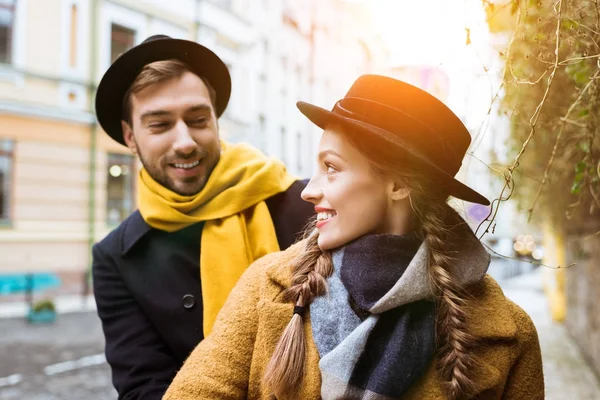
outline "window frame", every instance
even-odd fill
[[[7,157],[9,161],[8,181],[7,188],[8,186],[7,195],[7,212],[6,217],[3,217],[0,209],[0,227],[11,227],[12,225],[14,213],[14,194],[15,172],[15,140],[10,138],[0,138],[0,157]],[[8,151],[4,148],[8,142]]]
[[[100,56],[99,62],[101,67],[98,69],[96,78],[99,82],[104,73],[109,67],[111,63],[110,57],[111,53],[111,27],[113,23],[132,30],[135,32],[134,46],[140,44],[142,40],[146,38],[147,30],[147,17],[145,13],[127,8],[116,4],[106,2],[102,8],[102,17],[100,33],[101,40],[99,52]]]
[[[105,219],[106,226],[113,227],[121,223],[124,219],[136,209],[136,188],[137,160],[135,156],[128,154],[108,151],[106,158],[106,171],[107,177],[105,189],[106,198]],[[130,170],[130,181],[128,190],[131,192],[131,210],[125,210],[125,214],[120,221],[111,221],[109,218],[109,192],[108,188],[110,176],[110,169],[112,165],[111,160],[111,156],[115,156],[122,160],[128,159],[128,164],[119,160],[119,165],[127,165]],[[124,211],[123,206],[118,211]],[[122,203],[125,199],[121,197]]]
[[[111,22],[110,27],[110,36],[109,51],[110,49],[109,61],[112,63],[123,53],[130,49],[136,45],[136,30],[129,27],[115,22]],[[112,59],[113,55],[113,42],[117,42],[127,48],[122,52],[116,55],[115,54],[115,59]],[[125,34],[130,35],[126,38],[131,40],[130,42],[125,40],[124,39]],[[122,30],[122,32],[115,32],[115,28]],[[123,38],[118,38],[119,34],[123,36]]]
[[[10,24],[9,26],[7,38],[8,58],[6,61],[0,61],[0,65],[13,65],[15,61],[15,45],[14,41],[15,35],[17,15],[17,6],[18,0],[13,0],[12,4],[6,4],[0,3],[0,9],[8,9],[11,14]]]

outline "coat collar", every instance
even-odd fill
[[[120,240],[120,250],[122,256],[126,256],[133,246],[153,228],[145,222],[139,210],[137,210],[129,216],[122,224],[122,232]]]
[[[499,285],[490,276],[484,276],[479,283],[469,287],[469,294],[473,299],[474,306],[469,310],[469,325],[471,332],[475,337],[483,339],[514,339],[517,333],[517,328],[511,312],[506,306],[507,301]],[[270,266],[266,271],[268,279],[280,287],[281,292],[291,285],[291,264],[296,256],[303,251],[305,244],[305,239],[295,244],[282,253],[278,263]],[[279,294],[276,299],[283,298]],[[467,258],[473,257],[470,254]]]

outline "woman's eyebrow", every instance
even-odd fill
[[[333,150],[323,150],[325,151],[321,151],[318,155],[318,159],[319,161],[323,159],[324,157],[328,155],[332,155],[339,158],[344,161],[346,161],[341,155]]]

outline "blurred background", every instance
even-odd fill
[[[91,247],[136,208],[136,175],[140,165],[127,149],[113,142],[96,123],[93,107],[94,92],[101,76],[118,55],[152,35],[161,34],[197,41],[213,50],[228,64],[233,80],[232,98],[220,122],[221,137],[234,142],[245,141],[282,160],[293,174],[309,178],[314,168],[319,131],[295,109],[295,101],[304,100],[330,109],[360,74],[377,73],[403,79],[432,93],[449,106],[472,132],[472,143],[458,177],[494,201],[491,207],[454,202],[493,254],[489,272],[499,281],[508,296],[527,310],[537,326],[544,358],[548,399],[600,399],[600,311],[595,306],[600,300],[600,229],[598,185],[600,169],[596,119],[600,114],[596,85],[599,68],[600,11],[595,0],[522,1],[512,0],[362,0],[0,0],[0,399],[116,399],[103,353],[103,338],[90,287]]]

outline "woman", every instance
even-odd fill
[[[303,102],[298,103],[299,110],[324,131],[319,147],[317,170],[301,197],[315,205],[316,224],[308,229],[307,238],[285,251],[264,257],[247,270],[221,312],[212,333],[192,353],[166,393],[165,399],[342,399],[544,399],[543,375],[537,334],[529,317],[517,306],[506,299],[493,279],[485,275],[490,257],[464,221],[447,203],[449,196],[488,205],[486,198],[455,179],[471,138],[463,124],[443,103],[418,88],[388,77],[367,75],[360,77],[331,112]]]

